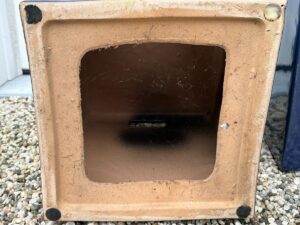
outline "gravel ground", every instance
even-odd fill
[[[2,98],[0,101],[0,214],[0,225],[9,224],[56,224],[52,222],[44,222],[42,217],[43,211],[41,207],[41,184],[39,160],[38,140],[36,134],[35,115],[33,102],[31,98]],[[265,133],[264,142],[262,147],[260,169],[258,180],[256,203],[256,216],[252,221],[226,220],[208,220],[167,222],[157,223],[152,222],[142,223],[126,223],[128,225],[151,225],[181,225],[186,224],[190,225],[194,224],[198,225],[207,224],[231,224],[235,225],[244,224],[258,224],[265,225],[269,224],[286,225],[300,224],[300,173],[283,173],[279,171],[271,154],[270,149],[277,157],[282,147],[282,138],[284,134],[283,130],[285,122],[286,104],[287,100],[284,96],[272,100]],[[125,223],[99,223],[99,225],[124,225]],[[73,225],[82,223],[67,222],[62,224]],[[96,223],[86,223],[91,225]]]

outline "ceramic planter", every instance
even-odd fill
[[[167,220],[213,218],[242,218],[253,216],[255,199],[256,180],[260,149],[284,18],[285,0],[274,0],[272,4],[266,0],[260,0],[162,1],[152,0],[114,1],[105,0],[101,1],[28,1],[20,5],[30,60],[40,144],[43,191],[43,201],[46,218],[50,220]]]

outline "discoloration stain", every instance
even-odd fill
[[[266,6],[264,13],[265,19],[269,21],[274,21],[280,18],[281,14],[281,7],[279,5],[275,4],[270,4]]]
[[[135,0],[127,0],[127,4],[128,6],[132,6],[135,2]]]

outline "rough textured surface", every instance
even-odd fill
[[[63,220],[131,220],[138,221],[158,219],[227,218],[237,217],[236,209],[243,205],[248,205],[254,209],[255,204],[256,178],[263,132],[283,24],[285,0],[279,0],[282,16],[275,21],[266,20],[263,13],[270,0],[210,0],[208,4],[204,1],[185,0],[181,1],[167,0],[150,0],[120,1],[102,0],[102,1],[47,3],[36,3],[43,13],[43,21],[33,25],[27,23],[25,9],[29,2],[20,5],[31,65],[36,112],[41,134],[40,145],[43,152],[40,156],[44,188],[43,201],[45,208],[59,208]],[[82,171],[89,166],[83,159],[83,145],[87,151],[84,135],[82,116],[83,82],[79,81],[78,72],[82,58],[87,51],[106,48],[115,47],[120,50],[123,45],[149,43],[176,43],[211,46],[223,46],[230,55],[226,60],[226,72],[223,87],[222,109],[220,113],[220,124],[229,124],[218,129],[217,158],[212,176],[204,182],[186,180],[170,181],[166,180],[108,184],[94,184]],[[133,117],[139,110],[143,110],[144,100],[132,108],[127,106],[126,111],[116,110],[120,105],[106,112],[129,112],[129,118]],[[122,98],[122,94],[111,92],[120,86],[116,85],[102,101],[98,97],[97,104],[118,103],[111,98]],[[149,73],[157,74],[157,79],[168,66],[164,65],[159,71],[157,66],[149,68]],[[154,83],[155,93],[166,86],[160,81]],[[110,145],[106,138],[101,145],[107,144],[107,149],[122,149],[117,145]],[[93,79],[104,74],[94,72],[89,64],[89,74]],[[118,64],[125,60],[117,53],[113,59]],[[180,166],[188,161],[180,157]],[[121,164],[118,160],[114,168],[119,169]],[[144,81],[138,88],[145,89]],[[104,137],[91,132],[97,136],[93,140]],[[137,101],[134,94],[131,101]],[[92,98],[99,95],[93,92]],[[171,53],[169,57],[178,57]],[[91,141],[93,147],[98,145]],[[162,162],[163,167],[169,164]],[[109,66],[105,72],[111,71]],[[133,77],[126,73],[129,79]],[[188,110],[184,112],[195,113]]]
[[[1,98],[0,103],[0,195],[0,225],[9,224],[44,224],[42,215],[43,213],[41,206],[41,188],[39,162],[38,143],[36,132],[34,106],[31,98]],[[265,142],[270,145],[263,144],[262,148],[261,159],[256,198],[256,215],[254,221],[222,220],[212,220],[165,222],[159,223],[155,222],[139,223],[126,223],[127,225],[131,224],[140,225],[146,224],[167,225],[195,224],[197,225],[206,224],[260,224],[287,225],[300,224],[300,173],[281,173],[278,169],[269,149],[280,149],[280,143],[285,122],[284,118],[287,100],[284,96],[279,98],[272,100],[265,135]],[[98,223],[101,225],[121,225],[126,224],[125,223]],[[73,222],[62,223],[70,225],[76,224]],[[46,222],[46,224],[56,224],[52,222]],[[92,225],[97,223],[83,223]],[[277,111],[282,113],[274,113]]]

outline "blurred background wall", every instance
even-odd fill
[[[0,0],[0,85],[4,84],[6,81],[11,80],[20,75],[21,75],[29,69],[27,55],[20,17],[19,13],[19,9],[18,5],[21,0]]]

